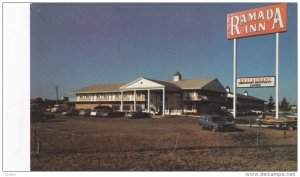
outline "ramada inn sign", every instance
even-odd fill
[[[287,15],[287,4],[277,4],[275,5],[252,9],[240,12],[232,13],[227,15],[227,39],[231,39],[252,36],[257,35],[274,33],[279,32],[283,32],[287,30],[287,23],[286,19]]]
[[[279,32],[287,32],[287,4],[277,4],[268,6],[227,14],[227,39],[229,40],[233,39],[233,76],[233,95],[234,93],[233,105],[234,117],[236,117],[236,88],[238,87],[242,88],[247,87],[276,87],[276,117],[278,120],[278,95],[279,91],[278,87],[279,75]],[[263,77],[245,78],[241,78],[237,79],[236,69],[237,53],[237,39],[240,38],[260,35],[267,34],[271,34],[276,32],[276,77]]]

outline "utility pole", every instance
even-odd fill
[[[56,92],[56,104],[58,104],[58,86],[56,84],[55,88]]]

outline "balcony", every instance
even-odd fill
[[[117,96],[112,96],[96,97],[82,98],[78,98],[77,96],[77,101],[84,102],[89,102],[93,101],[91,102],[103,101],[107,102],[112,101],[120,101],[121,103],[121,96],[119,95]],[[133,95],[123,95],[123,101],[134,101],[134,99]],[[145,95],[141,95],[136,97],[136,101],[146,101],[146,99]]]

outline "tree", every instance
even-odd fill
[[[273,108],[274,109],[275,102],[274,101],[272,96],[270,96],[269,100],[268,98],[269,101],[267,105],[267,108],[270,112]]]
[[[282,111],[289,111],[289,104],[286,99],[285,96],[281,102],[279,110],[280,109]]]

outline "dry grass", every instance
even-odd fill
[[[31,170],[54,170],[59,171],[64,170],[71,171],[75,170],[86,171],[112,171],[128,171],[132,170],[143,171],[147,170],[156,171],[173,171],[175,170],[202,171],[297,171],[297,131],[290,131],[285,134],[283,130],[261,128],[239,127],[238,131],[230,132],[224,132],[214,133],[203,129],[202,131],[195,118],[145,119],[132,120],[121,118],[108,119],[86,118],[68,118],[58,117],[55,121],[37,124],[37,141],[41,142],[41,152],[37,155],[32,152],[31,165]],[[32,127],[32,151],[34,148],[33,137],[34,133]]]

